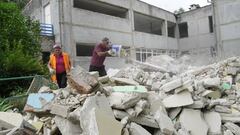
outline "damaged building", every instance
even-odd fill
[[[104,37],[109,37],[113,44],[122,45],[129,54],[130,58],[143,62],[149,57],[164,54],[170,55],[175,58],[184,53],[195,55],[203,55],[211,57],[218,55],[224,57],[233,55],[239,55],[239,49],[240,37],[239,33],[240,25],[240,15],[239,17],[240,2],[236,0],[221,0],[209,1],[210,5],[203,7],[199,7],[195,5],[188,11],[177,15],[173,13],[138,0],[70,0],[66,1],[62,0],[31,0],[26,6],[23,12],[32,18],[38,20],[43,24],[51,24],[45,29],[51,29],[50,35],[54,41],[62,43],[64,51],[70,53],[75,65],[81,64],[81,67],[88,68],[93,49],[96,43],[100,41]],[[107,67],[115,68],[123,64],[126,60],[112,57],[105,62]],[[49,54],[52,42],[47,44],[44,50],[45,54]],[[111,63],[117,59],[118,63],[111,65]]]

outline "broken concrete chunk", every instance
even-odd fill
[[[116,86],[112,87],[112,88],[114,92],[135,92],[146,93],[147,91],[147,89],[143,86]]]
[[[234,135],[230,130],[226,130],[226,132],[225,130],[223,135]]]
[[[147,93],[126,93],[118,92],[114,92],[108,97],[111,107],[117,109],[127,109],[135,106],[140,99],[145,98],[148,96]]]
[[[68,81],[70,85],[71,86],[77,90],[80,94],[87,94],[92,92],[93,88],[95,88],[98,84],[98,82],[96,78],[92,76],[85,70],[79,66],[75,67],[69,74],[68,77]]]
[[[15,127],[19,128],[22,127],[23,121],[24,121],[22,115],[17,113],[16,113],[0,112],[0,127],[7,129],[10,129]]]
[[[159,111],[154,115],[156,116],[154,116],[159,125],[160,128],[162,133],[167,135],[171,135],[177,132],[175,130],[174,128],[174,124],[173,124],[171,119],[165,114],[160,111]]]
[[[146,126],[155,128],[159,128],[159,127],[157,123],[153,117],[149,115],[140,115],[137,117],[129,117],[129,120],[138,124]],[[129,116],[127,112],[126,114],[126,112],[114,109],[113,111],[114,115],[117,119],[122,119]]]
[[[98,80],[99,82],[104,83],[106,83],[111,79],[107,76],[101,76],[103,77],[99,77]]]
[[[129,130],[131,135],[151,135],[149,132],[139,125],[135,123],[131,123],[130,126]]]
[[[51,109],[50,113],[53,114],[57,114],[55,115],[62,116],[64,118],[66,118],[67,117],[69,112],[71,111],[69,109],[71,108],[68,106],[66,106],[54,103],[54,104],[51,105]]]
[[[134,85],[139,85],[139,83],[131,79],[123,78],[119,78],[113,77],[112,79],[117,83],[121,84]]]
[[[225,123],[224,126],[228,129],[233,133],[235,134],[233,135],[240,135],[240,127],[237,125],[233,123],[229,122]]]
[[[204,118],[206,121],[209,127],[209,129],[208,134],[215,135],[221,135],[221,117],[219,113],[215,112],[208,112],[204,113]]]
[[[190,92],[186,91],[184,91],[182,92],[168,97],[163,100],[163,103],[166,108],[171,108],[185,106],[190,105],[194,103]]]
[[[191,105],[186,106],[187,108],[200,109],[205,107],[207,103],[201,100],[196,100],[198,101],[193,101],[195,102]]]
[[[226,71],[228,75],[236,75],[239,70],[239,68],[233,67],[228,67]]]
[[[191,133],[185,129],[183,128],[182,128],[178,130],[178,135],[191,135]]]
[[[216,113],[217,112],[224,113],[232,113],[232,110],[229,108],[225,106],[216,105],[215,108]]]
[[[203,80],[203,84],[205,88],[214,87],[215,88],[219,88],[220,86],[220,78],[216,77],[214,78],[207,78]]]
[[[168,92],[177,88],[181,86],[182,86],[183,83],[181,78],[179,79],[177,79],[172,81],[165,84],[161,87],[160,86],[160,90],[162,90],[166,92]]]
[[[99,75],[99,72],[97,71],[93,71],[89,72],[90,75],[97,79],[98,79]]]
[[[141,100],[135,105],[134,109],[136,113],[136,117],[137,116],[146,108],[148,104],[146,100]]]
[[[231,113],[233,114],[220,113],[222,120],[222,122],[227,122],[240,123],[240,113]]]
[[[94,96],[87,98],[83,106],[80,111],[80,115],[79,120],[80,118],[80,124],[83,130],[83,134],[91,134],[96,135],[94,134],[105,135],[111,135],[113,134],[120,135],[122,128],[120,127],[121,123],[116,121],[112,112],[112,110],[106,97],[102,95],[98,96],[97,94],[96,96]],[[111,129],[109,128],[110,126],[111,128]],[[115,133],[112,132],[115,131]]]
[[[172,120],[176,118],[182,110],[182,108],[178,107],[180,108],[172,108],[171,111],[170,109],[168,114],[169,116]]]
[[[58,128],[62,134],[63,135],[74,135],[81,134],[82,132],[82,128],[81,130],[80,124],[75,124],[70,121],[59,116],[56,116],[54,119],[55,122]]]
[[[207,135],[208,130],[208,126],[204,119],[203,119],[201,111],[197,110],[189,109],[184,109],[181,114],[180,117],[180,122],[182,126],[183,127],[187,130],[191,132],[191,135]]]
[[[211,97],[209,98],[216,99],[221,98],[221,92],[218,90],[215,91],[207,90],[203,92],[202,95],[202,96],[207,97]]]

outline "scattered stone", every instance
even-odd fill
[[[155,116],[155,118],[158,123],[162,133],[167,135],[171,135],[175,133],[176,133],[174,126],[174,124],[173,124],[171,119],[165,114],[160,111],[158,111]]]
[[[215,111],[221,113],[230,113],[228,114],[232,113],[232,110],[229,108],[225,106],[222,106],[218,105],[216,106],[215,107]]]
[[[177,79],[172,81],[165,84],[161,87],[160,86],[160,90],[162,90],[166,92],[168,92],[177,88],[181,86],[182,86],[183,83],[181,78],[179,79]]]
[[[217,88],[220,87],[220,78],[216,77],[217,78],[208,78],[204,79],[203,83],[204,87],[208,88],[211,87]]]
[[[182,92],[168,97],[163,100],[163,103],[166,108],[171,108],[185,106],[190,105],[194,103],[192,97],[191,98],[191,93],[187,91],[184,91]]]
[[[221,121],[221,117],[219,113],[215,112],[205,112],[204,115],[204,119],[205,119],[207,123],[209,128],[208,133],[208,134],[215,135],[221,135],[221,123],[222,125]]]
[[[240,127],[237,125],[233,123],[229,122],[225,123],[224,126],[228,129],[235,135],[240,135]]]
[[[152,135],[150,133],[139,125],[135,123],[131,123],[130,126],[129,130],[131,135]]]
[[[180,116],[180,122],[183,128],[184,128],[188,131],[190,131],[191,135],[207,135],[208,130],[208,126],[204,119],[203,120],[201,111],[197,110],[189,109],[183,109],[183,110]]]

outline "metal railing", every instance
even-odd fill
[[[42,36],[54,36],[54,28],[52,24],[48,24],[42,23],[40,25],[40,31],[41,29],[40,34]]]

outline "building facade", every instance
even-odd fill
[[[197,7],[197,8],[181,14],[177,15],[160,8],[148,4],[138,0],[33,0],[28,3],[23,12],[32,18],[40,21],[40,23],[52,24],[54,27],[54,36],[55,42],[60,42],[63,46],[63,50],[71,54],[71,56],[75,64],[88,68],[93,48],[103,37],[109,37],[112,43],[121,45],[128,51],[131,58],[141,61],[145,61],[147,57],[159,55],[163,54],[167,54],[173,57],[177,57],[182,52],[186,52],[191,54],[195,54],[201,52],[207,52],[207,55],[214,56],[216,49],[218,46],[216,38],[215,18],[212,5],[201,8]],[[114,58],[107,58],[106,63],[107,67],[118,67],[125,63],[124,59]]]

